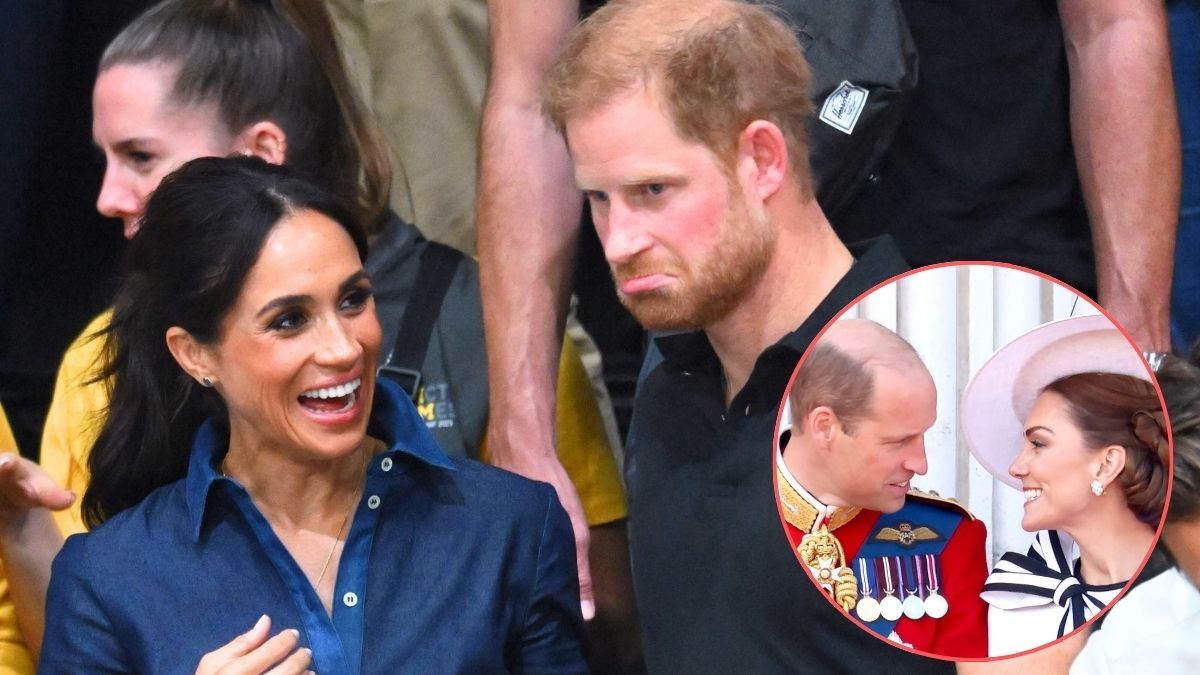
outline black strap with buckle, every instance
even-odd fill
[[[387,377],[401,386],[415,403],[418,399],[422,382],[421,368],[424,362],[431,334],[445,296],[462,255],[458,250],[430,240],[426,245],[420,256],[414,291],[409,299],[400,322],[395,345],[388,363],[378,369],[379,375]]]

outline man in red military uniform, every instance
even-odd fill
[[[814,579],[842,609],[868,629],[901,644],[932,654],[959,658],[987,656],[987,609],[979,594],[988,572],[985,550],[986,527],[956,502],[913,490],[909,480],[927,470],[923,436],[936,420],[936,393],[933,380],[913,348],[894,333],[868,320],[843,320],[832,325],[804,361],[789,394],[792,422],[781,438],[782,461],[778,462],[777,485],[781,512],[790,542]]]

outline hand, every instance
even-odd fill
[[[308,648],[296,649],[299,642],[299,632],[294,629],[284,630],[268,640],[271,624],[270,618],[264,614],[249,631],[238,636],[225,645],[205,655],[197,666],[196,675],[233,675],[266,673],[272,675],[301,674],[312,672],[308,670],[311,663],[311,652]]]
[[[71,492],[61,488],[39,465],[27,459],[11,453],[2,453],[0,457],[0,524],[11,525],[24,516],[32,508],[44,508],[52,510],[62,510],[74,503],[76,496]]]
[[[552,455],[538,458],[526,455],[515,457],[508,454],[495,452],[498,445],[495,441],[498,435],[493,435],[488,439],[494,465],[532,479],[546,482],[553,486],[572,523],[579,576],[581,607],[583,618],[590,621],[595,616],[595,603],[588,556],[590,543],[590,531],[577,491],[556,456]]]

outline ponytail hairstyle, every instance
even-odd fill
[[[140,231],[127,248],[111,323],[104,332],[106,361],[101,377],[112,383],[108,414],[88,460],[92,478],[81,505],[86,524],[92,528],[144,499],[150,492],[186,476],[192,438],[203,420],[212,418],[224,436],[228,436],[228,414],[219,394],[196,383],[178,364],[167,348],[166,331],[179,325],[203,345],[219,343],[223,321],[235,303],[269,233],[283,218],[308,209],[325,215],[341,225],[352,239],[362,260],[366,256],[366,238],[351,214],[338,199],[289,170],[252,157],[194,159],[166,177],[148,200]]]
[[[177,106],[213,105],[228,132],[235,134],[257,122],[269,119],[280,127],[287,136],[285,161],[302,175],[332,190],[352,208],[361,223],[370,223],[387,207],[392,173],[383,138],[357,96],[339,52],[332,22],[323,2],[316,0],[164,0],[139,16],[111,42],[100,59],[100,72],[117,65],[159,63],[173,67],[175,80],[169,96]]]
[[[1072,420],[1081,432],[1086,446],[1095,450],[1116,444],[1125,448],[1125,466],[1115,482],[1124,492],[1128,506],[1140,521],[1156,527],[1163,513],[1169,479],[1170,453],[1165,416],[1156,390],[1150,382],[1132,376],[1104,373],[1081,373],[1056,380],[1043,390],[1059,394],[1068,402]]]

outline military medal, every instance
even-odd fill
[[[917,620],[925,616],[926,612],[923,601],[920,596],[921,584],[919,571],[922,564],[910,557],[906,557],[899,560],[908,579],[900,579],[905,596],[903,603],[904,615],[910,619]],[[913,569],[918,571],[915,575],[909,572],[909,563],[913,563]],[[908,581],[916,581],[916,585],[909,591]]]
[[[880,604],[873,596],[873,589],[868,572],[866,559],[860,558],[858,562],[860,577],[862,597],[858,601],[855,611],[861,620],[868,623],[875,621],[880,617]]]
[[[902,603],[896,596],[896,592],[890,559],[885,557],[880,560],[883,566],[884,576],[884,586],[883,590],[885,597],[880,602],[880,613],[885,620],[892,621],[897,621],[903,614],[903,607]]]
[[[939,619],[945,616],[948,611],[948,601],[937,592],[941,586],[934,554],[926,554],[925,566],[928,577],[926,584],[928,594],[924,601],[926,613],[934,619]]]

